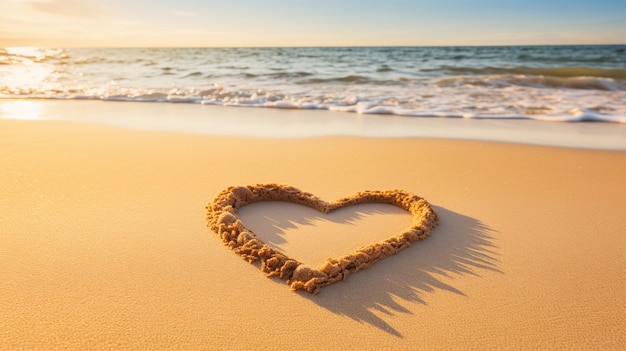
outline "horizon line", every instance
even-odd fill
[[[260,49],[265,48],[269,49],[288,48],[407,48],[422,47],[426,48],[443,47],[530,47],[569,46],[573,47],[580,46],[626,46],[626,42],[622,43],[582,44],[461,44],[457,45],[443,44],[439,45],[435,44],[425,45],[302,45],[268,46],[258,45],[226,46],[104,46],[60,46],[38,45],[12,45],[0,46],[0,48],[26,47],[31,48],[68,49],[123,49],[127,48],[158,49],[237,49],[241,48]]]

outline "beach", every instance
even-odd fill
[[[618,130],[610,147],[581,148],[492,141],[478,136],[472,140],[420,136],[391,138],[351,135],[314,136],[289,138],[232,135],[161,128],[150,129],[89,120],[90,115],[116,116],[120,110],[135,108],[129,103],[68,101],[50,101],[45,109],[51,116],[28,116],[28,108],[13,110],[13,119],[0,119],[0,194],[0,350],[87,349],[297,349],[301,350],[530,349],[620,350],[626,348],[626,199],[623,182],[626,177],[623,124],[606,124]],[[317,295],[292,290],[283,280],[265,277],[258,265],[248,263],[224,244],[218,235],[207,226],[207,205],[227,187],[274,183],[290,185],[330,202],[366,190],[403,190],[427,199],[440,219],[429,237],[343,280],[324,287]],[[241,218],[246,227],[269,231],[265,239],[286,253],[314,263],[364,244],[384,239],[412,223],[408,212],[382,204],[358,205],[327,215],[295,204],[267,202],[241,208]],[[274,114],[291,112],[267,109],[225,108],[242,120],[258,113]],[[526,128],[559,128],[557,123],[517,121]],[[146,104],[141,106],[174,106],[173,115],[185,119],[182,105]],[[450,123],[480,125],[489,121],[445,120]],[[131,113],[139,119],[151,116],[139,107]],[[303,243],[301,232],[316,236],[315,240]],[[323,249],[324,242],[333,242],[331,249]]]

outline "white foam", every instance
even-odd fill
[[[216,49],[154,49],[148,54],[142,50],[95,49],[39,50],[12,52],[0,49],[0,98],[33,98],[118,101],[131,102],[164,102],[241,107],[326,110],[359,114],[476,119],[522,119],[556,122],[581,122],[594,121],[626,124],[626,71],[624,67],[623,48],[602,47],[589,48],[573,47],[528,47],[523,50],[513,47],[491,48],[492,54],[484,56],[480,48],[456,48],[452,51],[442,48],[362,48],[345,50],[338,48],[220,50]],[[602,60],[597,60],[598,52],[602,52]]]
[[[366,119],[355,113],[340,114],[327,111],[292,109],[259,109],[255,110],[206,105],[155,103],[130,103],[114,104],[102,101],[84,100],[65,101],[61,100],[0,100],[0,118],[22,119],[26,110],[29,119],[72,120],[93,122],[132,128],[221,135],[281,138],[292,138],[334,136],[351,136],[384,138],[417,137],[494,141],[567,147],[613,150],[626,150],[626,124],[590,123],[547,123],[531,120],[509,119],[415,118],[390,115],[368,115]],[[584,113],[571,115],[566,118],[596,118]]]

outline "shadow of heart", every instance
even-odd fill
[[[316,295],[322,287],[345,279],[352,274],[369,267],[387,257],[395,254],[417,241],[428,237],[431,229],[437,225],[438,221],[437,215],[427,201],[420,197],[401,190],[381,191],[366,191],[332,202],[326,202],[311,194],[290,186],[274,184],[261,184],[247,187],[230,187],[221,192],[207,207],[207,225],[218,234],[226,246],[250,262],[260,261],[262,270],[269,277],[275,276],[287,281],[293,290],[303,290]],[[338,258],[329,258],[320,268],[314,268],[300,262],[269,246],[252,231],[244,226],[236,212],[245,205],[263,201],[284,201],[306,206],[325,213],[348,206],[366,203],[378,203],[394,205],[404,209],[413,215],[413,225],[385,240],[361,247],[353,252]]]
[[[396,314],[413,313],[404,306],[411,303],[427,304],[426,294],[441,289],[458,295],[466,296],[461,290],[443,281],[443,277],[461,276],[465,274],[478,276],[482,270],[500,272],[496,267],[498,253],[492,234],[493,230],[483,223],[475,219],[444,208],[435,206],[439,218],[441,222],[430,239],[382,261],[365,272],[339,284],[335,284],[324,289],[324,293],[313,296],[308,294],[301,295],[323,308],[356,321],[369,324],[400,338],[402,334],[391,325]],[[403,212],[388,205],[358,206],[345,207],[329,215],[325,215],[316,210],[291,204],[266,202],[245,206],[239,213],[244,222],[253,225],[258,234],[270,245],[278,246],[292,239],[284,235],[288,230],[309,226],[315,226],[321,219],[342,224],[357,224],[361,218],[374,214],[385,214]]]
[[[369,244],[386,239],[393,234],[400,232],[411,225],[413,219],[410,213],[403,209],[389,204],[371,203],[354,205],[337,209],[327,214],[323,214],[318,211],[308,207],[287,202],[271,201],[266,201],[247,205],[239,209],[237,213],[240,220],[270,247],[309,266],[320,267],[325,263],[325,259],[329,257],[339,257]]]
[[[356,275],[348,281],[326,288],[323,294],[312,296],[306,294],[302,295],[321,307],[360,322],[367,323],[395,336],[402,337],[401,333],[390,325],[394,315],[401,313],[411,313],[402,302],[426,304],[425,294],[442,290],[466,297],[462,291],[445,282],[442,277],[450,278],[467,274],[477,276],[484,270],[502,273],[497,268],[498,258],[497,247],[494,243],[493,230],[483,223],[473,218],[439,207],[435,207],[441,222],[433,231],[432,237],[395,256],[390,257],[371,268],[364,274]]]

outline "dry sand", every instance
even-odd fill
[[[317,349],[321,350],[370,349],[626,349],[626,153],[477,142],[418,139],[376,139],[341,137],[284,140],[210,136],[131,130],[74,122],[0,120],[0,350],[86,349]],[[265,277],[258,266],[247,262],[224,245],[219,236],[207,227],[205,205],[227,186],[274,182],[292,185],[330,201],[364,190],[403,189],[429,200],[441,220],[430,237],[339,282],[323,288],[318,295],[291,291],[283,280]],[[348,250],[356,236],[379,241],[411,224],[411,216],[375,203],[372,207],[346,207],[334,218],[294,204],[256,203],[240,216],[246,224],[265,232],[265,240],[304,260],[319,260],[341,252],[308,250],[296,249],[305,232],[315,228],[317,242]]]

